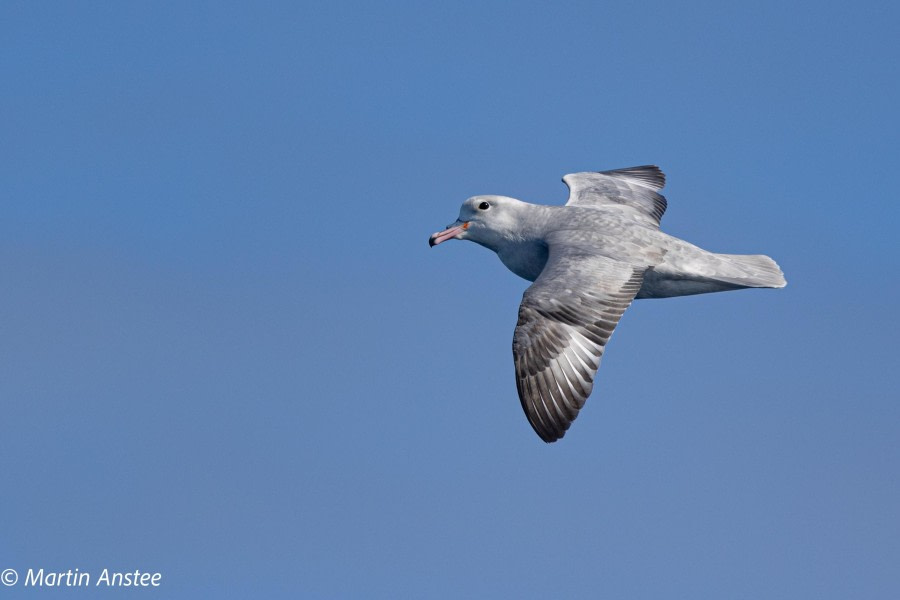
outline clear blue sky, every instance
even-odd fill
[[[900,396],[897,169],[900,158],[900,9],[890,2],[516,3],[59,3],[5,2],[0,10],[0,466],[0,568],[161,571],[162,588],[140,591],[141,598],[900,598]],[[548,204],[565,202],[564,173],[658,163],[668,175],[666,231],[717,252],[770,254],[784,267],[789,287],[634,303],[610,344],[593,396],[565,440],[548,447],[531,432],[516,396],[510,348],[518,303],[526,286],[485,249],[455,241],[429,250],[427,236],[454,220],[465,197],[490,192]],[[95,590],[24,590],[20,584],[0,597],[93,597]]]

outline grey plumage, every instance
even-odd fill
[[[513,341],[517,388],[523,409],[536,433],[547,443],[562,438],[590,394],[607,343],[622,314],[635,298],[659,298],[755,287],[783,287],[786,283],[778,266],[771,258],[760,255],[732,255],[712,253],[659,231],[659,224],[668,203],[658,191],[665,185],[665,176],[655,165],[609,171],[571,174],[562,178],[571,191],[566,206],[546,206],[530,204],[502,196],[474,196],[463,203],[458,221],[429,239],[432,246],[449,239],[470,239],[496,252],[504,264],[517,275],[534,282],[524,293]]]

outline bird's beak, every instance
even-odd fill
[[[433,234],[429,240],[429,246],[432,247],[437,245],[449,239],[459,239],[459,236],[466,231],[469,225],[469,221],[463,222],[459,220],[449,226],[444,230]]]

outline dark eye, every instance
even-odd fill
[[[486,210],[490,208],[490,204],[487,202],[481,202],[478,207],[481,210]]]

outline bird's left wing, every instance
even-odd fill
[[[518,394],[527,417],[535,432],[547,443],[562,438],[592,391],[593,381],[608,341],[620,318],[641,287],[644,269],[606,257],[589,254],[577,249],[551,247],[548,262],[538,279],[524,292],[513,341],[513,348]]]
[[[628,212],[649,224],[658,227],[667,206],[666,198],[657,192],[665,186],[665,175],[658,167],[651,165],[599,172],[584,172],[565,175],[563,180],[571,191],[566,205],[599,208],[605,207]]]

